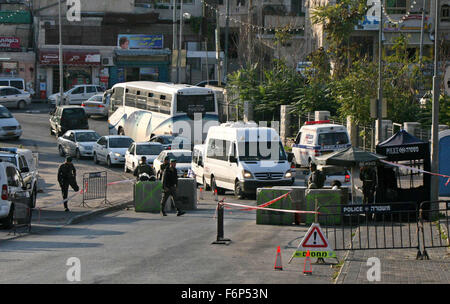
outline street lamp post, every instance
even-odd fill
[[[439,112],[440,82],[438,72],[439,41],[438,37],[439,29],[439,20],[440,0],[435,0],[435,18],[434,41],[434,74],[433,78],[432,109],[432,127],[431,134],[432,132],[431,145],[431,171],[434,173],[439,173],[439,159],[438,161],[439,153],[438,137],[439,127]],[[430,201],[434,201],[438,200],[439,196],[439,180],[437,176],[433,175],[431,177]]]
[[[382,77],[382,71],[383,67],[382,56],[383,43],[382,38],[383,22],[383,18],[382,1],[380,0],[380,17],[379,40],[378,71],[379,69],[378,82],[378,91],[377,114],[377,119],[376,123],[377,125],[377,142],[375,143],[380,143],[382,140],[382,100],[383,96]]]
[[[179,43],[178,48],[177,67],[177,82],[180,83],[181,81],[181,72],[180,74],[181,66],[181,55],[182,43],[183,25],[183,0],[181,0],[180,3],[180,28]]]
[[[62,40],[62,28],[61,7],[61,1],[63,0],[58,0],[59,6],[59,10],[58,8],[59,14],[59,88],[60,94],[59,99],[56,105],[60,105],[64,103],[63,96],[63,61]]]

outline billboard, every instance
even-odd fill
[[[147,35],[143,34],[129,35],[118,35],[117,47],[121,49],[163,49],[163,35]]]
[[[13,51],[20,51],[20,38],[16,37],[14,37],[0,36],[0,50]]]

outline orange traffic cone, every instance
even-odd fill
[[[312,268],[310,256],[310,252],[308,249],[305,260],[304,261],[304,267],[303,274],[306,275],[312,275]],[[307,268],[307,264],[309,264],[309,270],[305,269]]]
[[[275,263],[274,268],[276,270],[283,270],[282,266],[282,262],[281,255],[280,246],[278,246],[277,251]]]

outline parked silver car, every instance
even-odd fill
[[[96,141],[100,138],[99,134],[92,130],[69,130],[62,136],[57,139],[57,143],[59,154],[62,156],[71,155],[69,156],[74,156],[79,159],[82,157],[93,157],[93,146]]]
[[[23,109],[31,104],[31,97],[30,93],[22,91],[14,87],[10,86],[0,86],[0,105],[2,105],[6,107],[15,107],[21,109]]]
[[[64,104],[75,105],[80,105],[84,101],[95,95],[104,91],[102,87],[97,85],[92,85],[85,84],[81,85],[77,85],[67,91],[63,93],[64,100]],[[58,100],[61,93],[56,93],[49,96],[48,100],[52,105],[56,105],[57,98]]]

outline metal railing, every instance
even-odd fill
[[[92,200],[102,199],[104,204],[110,204],[107,198],[107,171],[102,171],[100,172],[92,172],[83,174],[83,178],[82,191],[83,193],[82,206],[88,206],[85,201]]]

